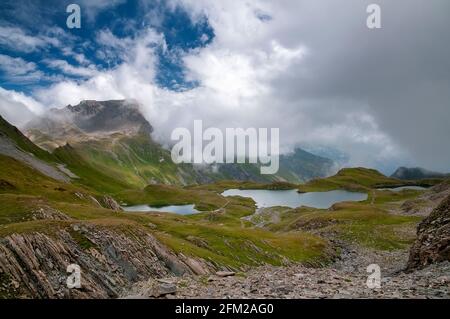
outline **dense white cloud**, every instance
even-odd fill
[[[450,170],[450,148],[442,146],[442,139],[450,134],[449,86],[449,66],[450,46],[443,39],[448,35],[449,23],[444,12],[449,12],[450,4],[444,0],[418,1],[380,1],[383,17],[382,30],[369,30],[366,26],[366,6],[372,1],[273,1],[234,1],[172,0],[169,5],[184,7],[195,21],[207,17],[216,37],[206,47],[189,51],[181,54],[187,79],[199,82],[199,86],[187,91],[175,92],[162,88],[155,84],[156,47],[165,49],[164,35],[149,29],[140,30],[135,36],[120,39],[107,29],[99,31],[96,40],[101,46],[98,52],[106,61],[122,61],[110,69],[91,73],[86,81],[65,81],[35,92],[33,98],[48,107],[79,103],[83,99],[108,99],[131,98],[140,102],[148,119],[155,127],[155,137],[166,143],[174,127],[191,127],[194,119],[202,119],[205,125],[219,127],[280,127],[281,149],[287,151],[301,144],[330,146],[342,150],[350,156],[349,165],[374,166],[384,168],[399,164],[422,165],[432,169]]]
[[[8,121],[18,126],[22,126],[38,114],[43,113],[44,109],[42,105],[32,98],[28,97],[22,93],[17,92],[10,90],[6,90],[0,87],[0,115],[4,117]]]

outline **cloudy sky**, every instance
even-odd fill
[[[53,107],[61,107],[87,99],[104,100],[130,98],[141,103],[145,115],[155,128],[155,138],[165,143],[174,127],[191,127],[194,119],[202,119],[205,126],[225,127],[280,127],[281,150],[286,152],[299,145],[312,150],[332,150],[348,155],[348,164],[375,167],[389,174],[398,165],[418,166],[441,171],[450,171],[450,148],[447,140],[450,135],[450,1],[446,0],[283,0],[279,1],[171,0],[166,1],[84,0],[72,1],[3,0],[0,4],[0,114],[20,127],[35,114],[40,114]],[[77,2],[81,8],[81,29],[69,29],[66,25],[66,5]],[[368,29],[366,8],[372,2],[381,6],[382,29]]]

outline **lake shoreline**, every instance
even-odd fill
[[[352,192],[344,190],[334,190],[322,192],[316,192],[298,193],[296,189],[290,190],[276,190],[248,189],[244,190],[240,189],[228,189],[220,194],[225,197],[234,196],[248,197],[254,200],[257,208],[282,207],[287,207],[292,209],[304,206],[319,209],[328,209],[337,203],[351,201],[349,202],[365,201],[368,197],[368,193],[358,192]]]

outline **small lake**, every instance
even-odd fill
[[[419,186],[401,186],[403,187],[387,188],[380,188],[376,190],[385,190],[397,192],[404,190],[426,190],[427,188]]]
[[[192,214],[199,213],[199,211],[195,209],[193,204],[190,205],[171,205],[159,207],[155,207],[147,205],[143,205],[127,206],[121,207],[125,210],[123,211],[134,212],[160,212],[173,213],[183,215],[188,215]]]
[[[351,192],[343,190],[339,190],[323,192],[317,192],[299,193],[295,190],[249,190],[229,189],[222,193],[223,196],[239,196],[252,198],[255,201],[258,208],[278,206],[283,206],[293,208],[302,206],[306,206],[315,208],[324,209],[331,207],[333,204],[344,201],[362,201],[367,199],[368,195],[364,193]]]

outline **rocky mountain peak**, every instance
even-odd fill
[[[77,135],[81,133],[94,134],[99,133],[132,132],[142,132],[150,134],[154,129],[141,113],[137,102],[126,100],[110,100],[106,101],[84,100],[76,105],[67,105],[65,108],[52,110],[47,116],[35,120],[28,125],[27,130],[34,130],[52,136],[59,131],[65,133],[62,135],[72,135],[71,132]]]
[[[102,111],[103,107],[104,109],[104,104],[101,103],[94,100],[83,100],[77,105],[73,106],[69,104],[66,108],[72,113],[87,116],[92,116],[97,114]]]
[[[77,106],[68,106],[66,109],[71,113],[73,122],[77,127],[88,133],[101,131],[104,132],[110,132],[128,130],[140,130],[143,128],[149,132],[153,131],[150,125],[139,110],[139,105],[134,102],[126,100],[118,100],[100,101],[88,100],[80,102]]]

